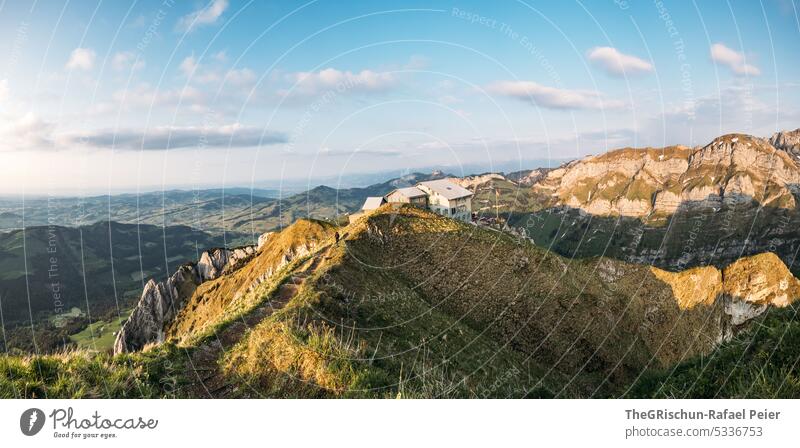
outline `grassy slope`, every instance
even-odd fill
[[[70,336],[70,340],[76,344],[78,348],[107,351],[112,349],[116,335],[130,314],[130,310],[125,310],[117,316],[113,316],[108,320],[101,320],[90,324],[81,331]]]
[[[551,378],[552,384],[540,383],[546,369],[528,362],[523,357],[448,314],[431,308],[431,304],[396,276],[371,273],[342,262],[345,247],[341,246],[330,252],[327,266],[317,274],[315,285],[306,289],[285,308],[254,328],[226,357],[228,372],[253,384],[260,394],[280,396],[340,396],[363,397],[448,397],[548,395],[562,377]],[[342,285],[350,285],[345,292]]]
[[[182,397],[181,387],[185,380],[186,369],[183,352],[173,345],[167,344],[148,352],[114,357],[92,351],[78,350],[56,355],[0,356],[0,397],[5,398],[159,398]]]
[[[672,368],[649,372],[636,382],[626,396],[636,398],[800,398],[800,323],[797,318],[798,309],[794,306],[783,309],[772,309],[747,331],[740,334],[729,342],[725,343],[708,356],[695,358]]]
[[[717,307],[702,308],[691,313],[680,313],[670,291],[645,268],[626,266],[627,272],[609,282],[593,279],[596,262],[619,269],[623,264],[604,260],[577,263],[569,267],[569,281],[559,280],[565,262],[529,245],[521,245],[501,234],[479,230],[411,208],[396,213],[380,213],[346,229],[344,244],[330,250],[314,281],[283,309],[255,328],[227,357],[227,369],[232,376],[241,377],[267,395],[315,396],[320,392],[336,396],[389,396],[400,392],[412,396],[583,396],[609,394],[652,358],[654,363],[673,362],[699,350],[709,341],[696,334],[715,330]],[[662,334],[677,325],[669,341],[662,345]],[[635,290],[643,283],[647,305]],[[598,306],[608,315],[598,320]],[[526,258],[525,267],[515,264]]]

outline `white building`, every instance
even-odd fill
[[[415,205],[421,208],[427,208],[428,204],[428,197],[427,193],[416,187],[398,188],[385,196],[386,202],[397,203],[407,203]]]
[[[385,197],[367,197],[360,211],[355,213],[350,214],[348,217],[349,222],[353,223],[366,213],[373,211],[379,208],[379,207],[387,202]]]
[[[418,183],[416,187],[426,193],[428,198],[427,207],[434,212],[441,215],[467,222],[471,222],[472,214],[471,200],[473,195],[471,191],[447,179],[442,179],[438,180],[428,181]]]
[[[471,222],[472,216],[471,200],[473,195],[471,191],[447,179],[420,182],[416,186],[396,189],[383,197],[368,197],[364,204],[359,212],[350,215],[350,223],[354,222],[360,217],[386,203],[407,203],[422,208],[426,208],[440,215],[467,222]]]

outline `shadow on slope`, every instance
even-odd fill
[[[509,225],[523,228],[536,245],[553,251],[567,258],[581,258],[604,256],[629,262],[652,265],[675,271],[697,266],[708,265],[723,267],[739,258],[765,252],[775,252],[795,274],[800,274],[800,267],[794,263],[800,246],[800,214],[797,210],[778,207],[760,207],[757,202],[743,198],[739,203],[712,208],[705,202],[684,204],[675,214],[655,220],[644,220],[628,217],[591,215],[582,210],[564,206],[544,209],[531,213],[510,213]]]

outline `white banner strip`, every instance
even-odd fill
[[[178,443],[186,447],[202,446],[233,447],[256,441],[262,446],[372,447],[377,446],[545,446],[585,444],[589,446],[676,446],[759,446],[770,444],[781,446],[795,441],[800,402],[775,400],[532,400],[225,400],[2,400],[0,404],[0,432],[4,447],[41,446],[81,446],[86,443],[125,447],[162,446],[166,443]]]

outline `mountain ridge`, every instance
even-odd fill
[[[213,389],[212,396],[241,396],[254,388],[270,395],[329,396],[390,387],[399,365],[392,362],[378,368],[357,360],[374,350],[378,358],[400,356],[393,351],[383,352],[378,339],[384,344],[404,346],[419,338],[440,340],[430,348],[434,357],[450,351],[441,332],[456,317],[462,332],[480,332],[482,344],[493,345],[516,370],[542,376],[524,387],[558,383],[563,375],[587,375],[567,395],[581,395],[604,388],[608,394],[651,363],[666,367],[711,351],[771,306],[784,307],[795,301],[800,285],[776,256],[767,254],[746,258],[718,273],[719,287],[712,287],[713,300],[686,296],[686,277],[696,275],[691,271],[676,274],[608,259],[567,260],[505,234],[460,223],[409,206],[395,207],[390,204],[342,229],[340,241],[332,238],[330,224],[303,220],[268,238],[258,254],[233,272],[228,272],[200,286],[205,292],[193,291],[164,330],[170,340],[193,351],[193,363],[215,372],[189,387],[202,395]],[[320,231],[313,248],[299,240],[313,228]],[[332,358],[307,345],[313,340],[328,343]],[[266,288],[255,289],[247,284],[261,274]],[[426,323],[425,313],[434,313],[442,324]],[[777,277],[778,290],[764,284],[768,276]],[[286,248],[307,247],[294,255],[288,259]],[[453,361],[453,370],[477,360]],[[234,378],[244,378],[248,388],[236,387]],[[361,330],[349,336],[337,336],[349,328]],[[410,367],[409,378],[422,374]],[[372,379],[363,385],[360,372]],[[609,314],[597,321],[598,310]],[[695,285],[705,285],[706,275]]]

